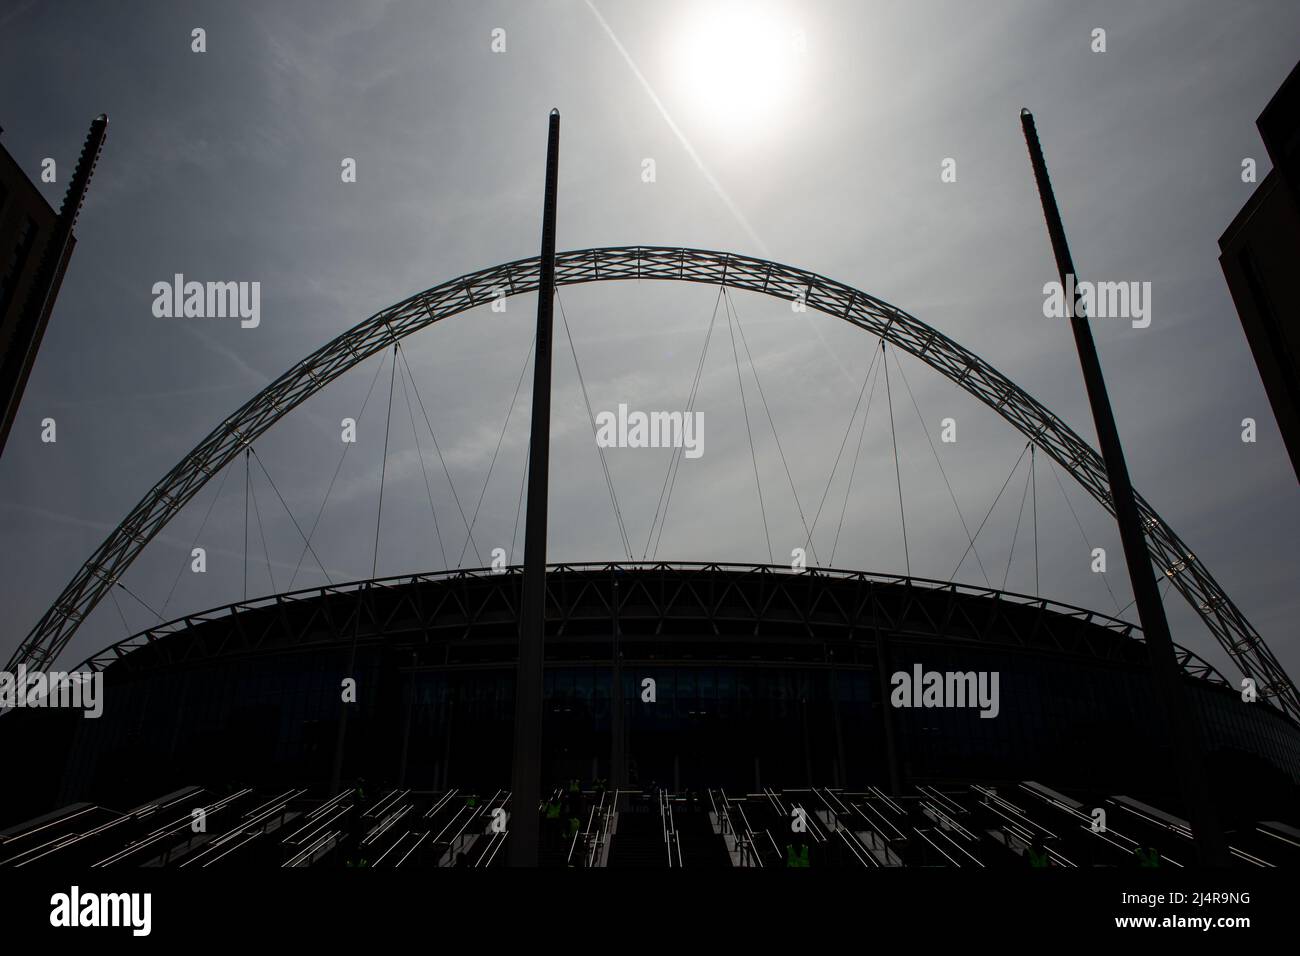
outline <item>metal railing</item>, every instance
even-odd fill
[[[660,790],[657,795],[661,819],[661,828],[667,856],[668,868],[683,866],[680,844],[680,839],[673,816],[672,801],[666,791]]]

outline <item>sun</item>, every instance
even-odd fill
[[[792,100],[797,79],[798,65],[806,49],[806,39],[798,24],[786,18],[768,3],[732,1],[704,5],[686,22],[671,49],[671,67],[679,96],[688,102],[690,110],[698,120],[727,133],[752,133],[780,116]]]

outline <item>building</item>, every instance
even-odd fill
[[[747,794],[827,787],[843,794],[903,794],[938,785],[980,800],[974,786],[1005,793],[1030,780],[1073,798],[1115,794],[1176,813],[1181,810],[1168,734],[1151,693],[1146,650],[1136,625],[1049,601],[982,588],[853,572],[808,572],[758,565],[553,565],[548,578],[542,777],[544,790],[577,778],[645,792]],[[422,794],[477,793],[483,806],[510,788],[521,572],[514,568],[418,575],[294,592],[194,614],[110,646],[78,668],[103,672],[105,708],[98,720],[73,711],[17,710],[0,717],[0,747],[23,760],[24,785],[0,793],[0,827],[81,802],[124,808],[196,785],[211,793],[312,793],[325,800],[337,759],[345,792],[357,780],[374,792]],[[1186,689],[1207,744],[1220,810],[1236,828],[1293,816],[1300,790],[1300,726],[1267,702],[1248,703],[1205,661],[1179,650]],[[994,706],[899,707],[893,700],[897,674],[926,671],[998,674]],[[343,679],[355,674],[357,700],[339,750]],[[621,728],[610,694],[621,683],[626,704]]]
[[[1300,323],[1291,286],[1300,256],[1300,64],[1297,65],[1260,115],[1256,123],[1273,166],[1219,240],[1220,263],[1298,479],[1300,476]]]
[[[0,454],[4,448],[76,242],[72,232],[106,133],[107,117],[102,115],[93,122],[69,184],[61,211],[55,212],[9,152],[0,144],[0,355]]]

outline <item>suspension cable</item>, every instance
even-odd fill
[[[802,526],[806,534],[815,559],[819,565],[821,561],[816,557],[815,545],[812,544],[809,528],[779,437],[770,408],[761,385],[761,381],[751,354],[739,315],[732,297],[723,285],[722,289],[726,305],[734,315],[737,330],[740,334],[742,344],[747,355],[747,359],[761,399],[796,506]]]
[[[643,561],[650,552],[651,542],[654,539],[656,555],[667,517],[668,509],[684,449],[673,447],[657,503],[643,555]],[[692,415],[712,334],[715,325],[717,313],[722,300],[721,286],[716,297],[713,311],[685,406],[684,415]],[[655,537],[656,523],[659,529],[659,538]]]
[[[1058,471],[1054,469],[1049,469],[1054,478],[1069,509],[1084,542],[1089,551],[1090,556],[1093,549],[1088,537],[1060,479]],[[1111,598],[1118,615],[1122,613],[1116,597],[1110,586],[1105,574],[1103,572],[1102,579],[1103,583]]]
[[[978,553],[978,549],[973,547],[973,539],[953,489],[931,437],[918,403],[911,388],[896,350],[894,355],[895,365],[899,372],[912,403],[922,432],[926,438],[956,510],[964,532],[970,543],[978,565],[987,585],[992,586]]]
[[[332,579],[305,535],[270,474],[260,456],[253,447],[249,446],[252,455],[252,459],[258,462],[259,466],[275,494],[298,533],[305,543],[308,551],[316,561],[318,566],[328,582],[332,584]]]
[[[878,373],[872,380],[872,371],[876,368],[874,361],[880,354],[873,349],[873,362],[864,381],[864,387],[870,382],[870,389],[867,395],[867,402],[861,426],[850,473],[843,500],[841,514],[837,527],[830,559],[830,565],[834,567],[834,558],[838,548],[838,543],[847,511],[847,505],[849,501],[856,474],[856,468],[859,461],[866,428],[869,418],[870,409],[874,399],[875,388],[879,380]],[[835,473],[832,469],[832,478]]]
[[[441,566],[444,570],[448,568],[448,564],[443,540],[432,497],[431,488],[425,464],[424,457],[413,413],[413,408],[410,398],[410,391],[407,384],[408,374],[403,375],[403,393],[406,406],[419,461],[433,520],[438,546],[442,561]],[[400,344],[397,348],[400,353]]]
[[[901,467],[898,454],[892,402],[892,391],[890,387],[887,352],[887,344],[882,338],[881,343],[882,352],[887,356],[883,359],[892,438],[900,512],[907,576],[911,577],[910,563],[903,494],[901,484]]]
[[[859,408],[868,386],[880,352],[872,348],[872,359],[848,423],[819,504],[805,547],[811,548],[811,537],[815,530],[828,495],[835,475]]]
[[[121,581],[115,581],[116,586],[122,589],[142,606],[157,618],[162,623],[166,623],[160,614],[156,611],[133,591],[125,586]]]
[[[254,515],[258,526],[260,539],[262,543],[272,589],[272,593],[278,593],[278,589],[275,584],[272,566],[269,554],[269,550],[255,489],[250,480],[249,486]]]
[[[1033,529],[1034,549],[1035,584],[1035,596],[1041,596],[1038,537],[1038,525],[1036,479],[1036,448],[1031,446],[1031,465],[1030,469],[1032,488]]]
[[[526,453],[518,500],[510,553],[510,561],[513,566],[520,519],[530,461],[530,454]]]
[[[249,513],[250,465],[250,457],[249,446],[245,446],[245,459],[246,471],[243,533],[243,600],[247,601],[248,593],[248,535]]]
[[[471,525],[467,519],[458,494],[456,490],[434,431],[426,408],[423,402],[411,369],[405,350],[399,348],[398,353],[401,357],[422,414],[452,493],[467,534],[467,544],[462,547],[461,555],[462,559],[467,545],[473,545],[477,559],[482,563],[482,555],[473,539]],[[458,568],[461,563],[458,558]]]
[[[1018,536],[1024,513],[1024,507],[1027,499],[1030,486],[1030,480],[1032,473],[1033,447],[1031,442],[1030,450],[1031,466],[1027,474],[1021,503],[1009,551],[1007,566],[1002,584],[1002,591],[1006,590],[1011,565]]]
[[[972,542],[964,552],[953,572],[948,576],[950,580],[955,580],[958,572],[967,555],[974,546],[974,542],[980,534],[1013,476],[1018,469],[1020,462],[1032,444],[1032,442],[1027,442],[1016,461],[985,516],[972,538]]]
[[[755,477],[758,496],[770,563],[774,563],[769,530],[767,520],[755,450],[745,397],[735,340],[735,334],[731,319],[730,310],[726,310],[738,383]]]
[[[457,567],[460,567],[462,560],[472,538],[472,529],[476,525],[477,519],[490,479],[497,458],[525,376],[527,372],[529,358],[532,354],[536,343],[536,334],[533,339],[525,358],[513,397],[486,475],[472,518],[469,523],[468,529],[470,537],[466,541],[458,558]],[[481,562],[482,558],[477,551],[476,546],[476,552]]]
[[[193,559],[193,552],[200,539],[217,501],[219,499],[225,483],[231,472],[231,469],[223,469],[221,479],[216,488],[216,492],[211,501],[192,543],[189,553],[183,560],[162,607],[164,614],[171,601],[185,569]]]
[[[1172,579],[1167,576],[1159,583],[1162,585],[1166,585],[1165,590],[1159,594],[1162,600],[1167,597],[1168,593],[1172,586]],[[1117,612],[1116,617],[1120,617],[1125,612],[1136,604],[1136,597]]]
[[[379,490],[373,554],[371,579],[377,578],[377,565],[379,549],[380,532],[389,441],[391,426],[391,414],[396,372],[398,361],[396,341],[393,348],[394,352],[390,377],[390,391],[388,402],[383,450],[381,462],[381,476]]]
[[[352,443],[344,442],[344,447],[310,531],[304,538],[304,547],[300,553],[287,589],[291,591],[303,561],[310,547],[310,541],[314,537],[335,484]],[[383,352],[357,417],[357,422],[362,419],[375,385],[384,366],[387,353]]]
[[[629,561],[634,559],[621,510],[619,506],[614,484],[606,458],[605,449],[601,447],[597,438],[598,431],[584,378],[571,334],[561,296],[557,287],[556,297],[562,315],[562,323],[574,362],[581,391],[591,427],[593,438],[616,521],[623,550]]]
[[[110,588],[108,592],[117,610],[120,619],[123,625],[125,633],[128,638],[132,635],[130,628],[125,618],[124,614],[113,590]]]

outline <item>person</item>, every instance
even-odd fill
[[[1036,835],[1030,845],[1026,850],[1026,857],[1031,868],[1045,868],[1051,865],[1050,855],[1046,848],[1041,835]]]
[[[359,779],[354,787],[353,798],[347,812],[347,841],[344,857],[348,866],[352,866],[359,853],[362,836],[363,823],[362,818],[364,810],[364,781]]]
[[[1160,853],[1155,847],[1149,848],[1138,847],[1134,849],[1134,854],[1138,861],[1138,866],[1144,868],[1158,868],[1160,865]]]
[[[561,805],[558,794],[551,795],[546,805],[545,812],[545,845],[553,848],[560,838],[561,812]]]

